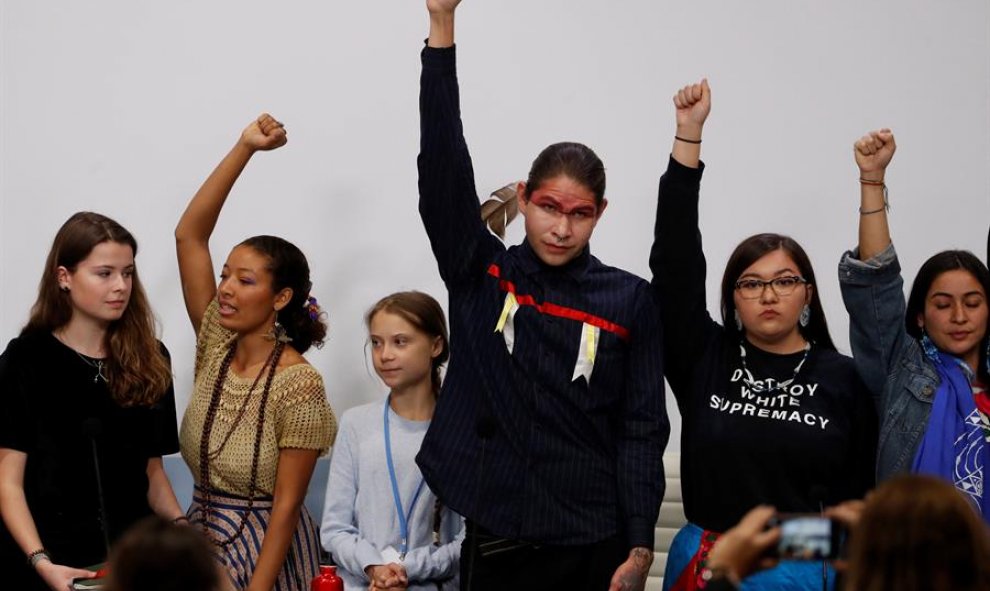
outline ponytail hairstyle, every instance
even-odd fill
[[[416,291],[407,291],[394,293],[379,300],[367,313],[365,319],[369,331],[372,320],[376,314],[383,311],[399,315],[417,329],[432,338],[440,338],[442,342],[441,353],[431,360],[431,382],[435,396],[439,394],[441,383],[441,367],[449,358],[449,342],[447,325],[444,313],[439,303],[430,295]]]
[[[584,186],[594,194],[596,206],[600,207],[604,199],[606,183],[604,163],[588,146],[573,142],[561,142],[546,147],[533,162],[527,180],[525,192],[526,199],[546,181],[561,175],[566,176]]]
[[[272,276],[271,286],[273,293],[277,293],[283,289],[288,288],[292,290],[292,297],[288,304],[278,312],[278,321],[284,328],[293,348],[301,354],[313,346],[322,347],[327,333],[326,315],[310,295],[312,287],[308,262],[301,250],[293,244],[279,237],[264,235],[249,238],[240,243],[267,257],[268,261],[266,269]]]
[[[172,382],[170,365],[160,344],[156,339],[155,320],[135,266],[129,300],[120,318],[109,324],[104,347],[108,354],[105,365],[108,388],[114,401],[121,406],[149,406],[154,404],[165,394]],[[80,262],[86,259],[97,245],[108,241],[130,246],[135,258],[139,249],[132,234],[115,221],[105,216],[90,212],[78,212],[69,218],[57,232],[48,256],[39,286],[38,296],[31,310],[29,320],[20,335],[55,332],[70,322],[74,310],[70,292],[59,289],[58,268],[63,267],[73,274]]]

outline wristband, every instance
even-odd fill
[[[685,138],[678,136],[675,135],[675,140],[690,144],[694,144],[697,145],[702,143],[702,139],[694,140],[693,140]]]
[[[39,562],[43,560],[47,560],[51,563],[51,558],[47,552],[44,548],[40,548],[35,550],[27,555],[27,562],[32,568],[36,568],[36,566]]]

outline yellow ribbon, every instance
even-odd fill
[[[513,293],[507,293],[507,294],[503,308],[495,328],[495,332],[502,332],[510,312],[516,307],[517,303],[516,299]]]
[[[586,323],[584,325],[586,340],[586,355],[589,362],[593,363],[595,359],[596,349],[595,336],[596,332],[595,327]]]

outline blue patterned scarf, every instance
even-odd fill
[[[981,514],[984,521],[990,523],[990,494],[985,494],[984,483],[985,466],[989,466],[987,445],[983,431],[982,422],[974,401],[967,368],[956,358],[937,350],[925,334],[922,344],[927,356],[931,359],[940,378],[940,383],[934,395],[931,413],[926,430],[912,465],[912,472],[934,475],[950,482],[967,497]]]

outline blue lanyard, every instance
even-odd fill
[[[408,548],[409,529],[408,523],[419,496],[424,486],[424,481],[422,477],[407,512],[403,511],[401,499],[399,491],[392,457],[390,435],[389,418],[390,396],[386,398],[384,409],[384,440],[387,465],[391,483],[392,492],[400,527],[400,542],[399,549],[400,560],[405,558]]]

